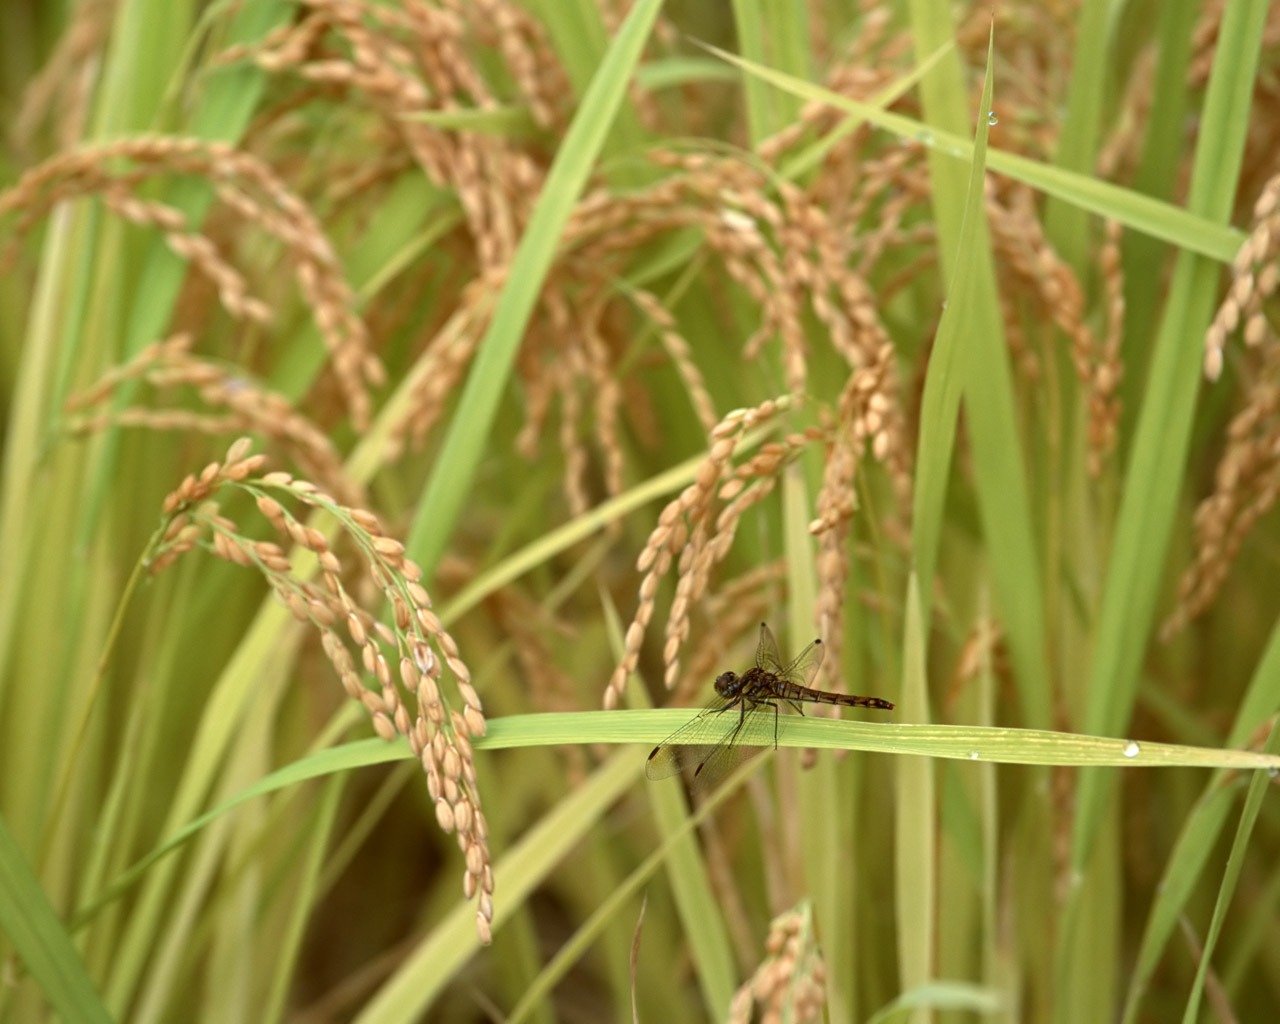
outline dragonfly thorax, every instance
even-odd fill
[[[718,676],[715,681],[715,690],[720,696],[732,699],[740,693],[745,680],[733,671],[726,671]]]

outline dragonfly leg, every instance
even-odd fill
[[[737,706],[739,710],[739,721],[731,734],[727,739],[727,745],[731,746],[736,742],[738,737],[742,732],[746,722],[749,699],[743,698],[738,701]],[[750,705],[754,708],[754,703]]]
[[[775,726],[774,749],[777,750],[778,730],[778,706],[776,700],[758,697],[752,697],[747,699],[749,699],[752,710],[765,705],[770,706],[775,711]]]
[[[775,713],[775,727],[774,748],[776,751],[778,744],[778,723],[779,713],[778,706],[776,701],[769,700],[759,702],[768,704],[772,707]]]
[[[738,705],[740,711],[738,724],[733,729],[729,736],[722,740],[720,745],[727,747],[733,747],[743,730],[746,723],[747,700],[743,699]],[[754,701],[751,706],[755,706]],[[701,765],[698,770],[701,771]]]

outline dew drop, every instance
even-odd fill
[[[1140,752],[1140,746],[1136,741],[1130,740],[1124,745],[1122,752],[1124,757],[1129,758],[1136,758]]]
[[[988,112],[987,122],[989,126],[994,126],[998,124],[999,120],[994,110]]]
[[[922,129],[916,132],[916,140],[927,146],[933,146],[935,138],[933,132],[927,129]]]
[[[1268,767],[1267,772],[1269,778],[1274,779],[1280,777],[1280,766],[1272,765]]]
[[[974,761],[979,760],[980,756],[980,752],[976,750],[972,750],[968,752],[968,756],[969,760]]]

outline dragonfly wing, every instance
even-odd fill
[[[813,687],[816,676],[825,655],[825,646],[820,639],[816,639],[808,645],[794,661],[779,673],[781,677],[806,687]]]
[[[666,778],[686,768],[694,769],[722,742],[727,741],[738,719],[737,712],[726,713],[730,700],[717,696],[710,705],[673,733],[651,751],[646,764],[646,775],[651,780]],[[692,752],[699,750],[704,752],[699,756]]]
[[[699,788],[709,787],[763,747],[772,747],[775,741],[776,710],[771,703],[750,704],[744,717],[741,702],[720,698],[704,711],[652,750],[646,764],[646,776],[651,780],[661,780],[686,770],[691,773],[691,783]]]
[[[703,748],[686,748],[702,752],[702,758],[688,766],[692,769],[691,785],[700,790],[708,790],[748,759],[761,753],[764,748],[740,742],[724,742],[709,750]]]
[[[778,713],[774,702],[754,702],[748,707],[745,717],[737,717],[737,724],[721,743],[705,754],[701,760],[693,765],[692,783],[695,788],[709,789],[748,759],[775,745],[777,735]]]
[[[727,742],[716,745],[686,745],[674,746],[666,744],[658,746],[652,751],[646,764],[646,777],[653,782],[687,771],[697,776],[701,774],[700,769],[708,763],[712,762],[717,751],[728,746]]]
[[[756,657],[756,666],[781,677],[784,671],[776,639],[766,623],[761,623],[760,637]]]

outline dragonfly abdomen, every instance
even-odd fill
[[[784,700],[814,703],[824,703],[843,706],[874,708],[893,711],[895,704],[880,698],[846,694],[815,689],[788,682],[780,682],[772,688],[776,696]]]
[[[832,703],[845,706],[871,708],[887,710],[894,710],[894,703],[880,698],[836,693],[827,693],[824,697]]]

